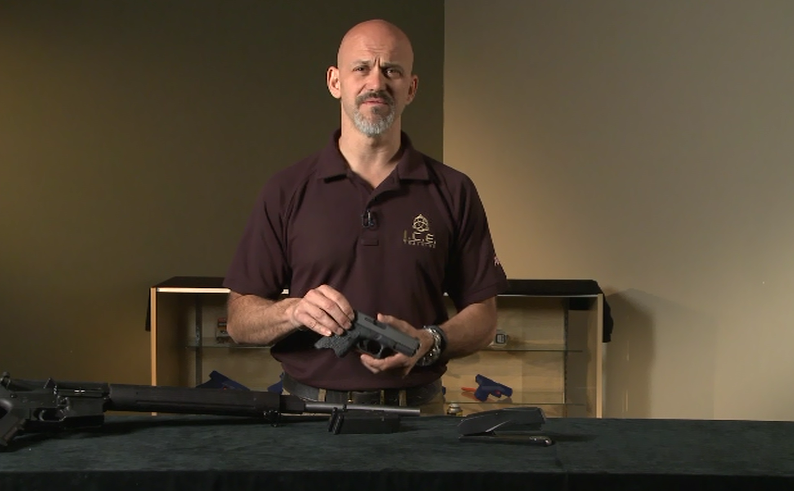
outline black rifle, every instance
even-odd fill
[[[340,432],[339,423],[347,410],[359,417],[366,414],[372,415],[374,419],[385,420],[384,415],[388,415],[392,421],[400,416],[420,416],[419,408],[353,404],[341,404],[305,401],[295,396],[269,392],[200,388],[115,384],[90,382],[38,381],[12,379],[8,373],[4,373],[0,379],[0,447],[6,447],[18,433],[102,426],[105,411],[152,412],[249,417],[262,418],[275,423],[281,414],[300,414],[309,413],[330,414],[335,426],[328,431]]]
[[[355,311],[355,317],[352,327],[340,335],[323,336],[314,344],[315,348],[332,348],[338,357],[344,357],[351,349],[356,348],[379,359],[391,355],[396,351],[412,357],[420,346],[419,340],[408,335],[388,324],[383,323],[368,315]]]

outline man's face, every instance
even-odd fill
[[[330,67],[328,75],[329,89],[333,95],[341,100],[343,113],[361,133],[369,137],[377,136],[387,131],[400,116],[406,105],[412,101],[417,87],[417,77],[411,73],[413,58],[409,43],[398,36],[386,30],[373,28],[354,33],[344,39],[339,52],[338,67]]]

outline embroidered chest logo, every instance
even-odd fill
[[[435,248],[436,242],[434,235],[430,232],[430,225],[428,219],[419,213],[413,220],[411,231],[405,229],[403,240],[405,244],[416,246]]]

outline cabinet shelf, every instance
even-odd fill
[[[479,401],[470,393],[464,392],[457,388],[451,388],[447,387],[445,397],[448,404],[457,404],[461,411],[460,415],[464,416],[480,411],[521,406],[533,406],[542,408],[548,417],[585,417],[592,416],[593,408],[589,406],[586,399],[577,399],[564,391],[514,391],[511,397],[505,397],[497,398],[490,395],[486,401]],[[585,393],[580,391],[581,396]]]
[[[480,405],[484,404],[493,405],[543,405],[566,406],[585,406],[584,401],[565,401],[565,395],[561,392],[514,392],[511,397],[504,397],[500,398],[490,397],[485,401],[479,401],[472,396],[468,396],[462,393],[450,392],[448,389],[445,395],[447,402],[457,403],[461,405]]]
[[[503,352],[546,353],[557,353],[580,354],[585,352],[581,349],[566,349],[562,347],[551,347],[545,348],[537,347],[515,348],[502,348],[488,347],[481,350],[492,352]],[[187,343],[185,349],[248,349],[269,350],[271,346],[241,344],[237,343],[227,343],[205,342],[200,345]]]
[[[484,352],[526,352],[549,353],[582,353],[586,350],[582,349],[569,348],[561,347],[512,347],[508,348],[494,347],[487,347],[480,350]]]
[[[498,336],[491,345],[469,356],[450,361],[442,378],[447,402],[460,404],[463,414],[502,407],[531,405],[542,407],[550,417],[601,417],[603,400],[602,367],[603,342],[608,341],[609,333],[604,331],[604,297],[594,280],[509,280],[509,290],[497,298]],[[196,386],[205,381],[202,377],[215,369],[253,390],[263,390],[280,380],[281,368],[270,352],[270,347],[216,341],[216,337],[224,333],[228,289],[222,287],[223,279],[214,277],[174,277],[150,288],[149,320],[147,327],[151,332],[151,361],[152,385]],[[480,401],[462,388],[476,388],[475,377],[479,374],[512,388],[513,396]],[[449,314],[455,314],[451,301],[446,297]]]
[[[237,350],[242,349],[251,350],[249,349],[258,350],[270,350],[271,346],[241,344],[237,343],[217,343],[213,342],[211,343],[202,343],[201,345],[191,344],[186,344],[185,348],[189,350],[204,349],[220,349]]]

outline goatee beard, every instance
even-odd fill
[[[356,106],[353,120],[356,127],[361,133],[371,138],[385,133],[391,126],[395,119],[394,100],[388,93],[382,92],[371,92],[363,95],[356,98]],[[372,120],[365,117],[359,110],[359,109],[364,100],[375,98],[381,99],[387,104],[388,110],[385,114],[381,114],[376,110],[373,111]]]

